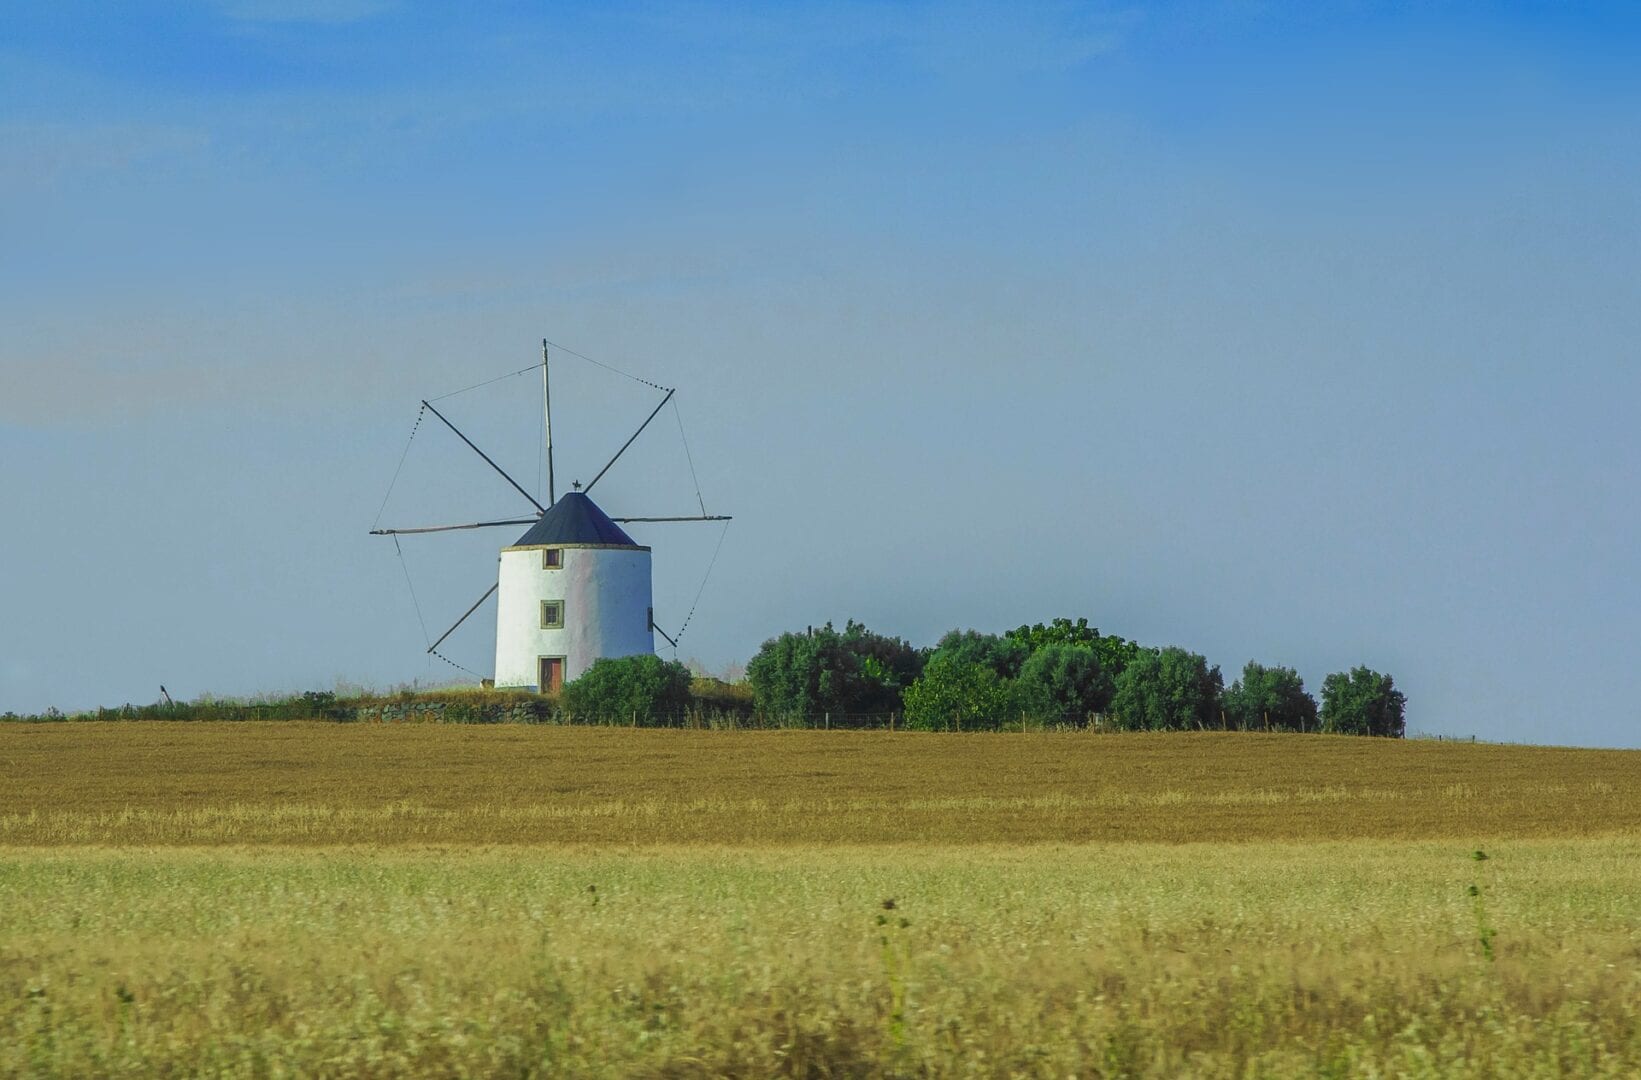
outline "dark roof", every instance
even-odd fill
[[[520,547],[565,544],[589,544],[639,546],[622,528],[613,521],[583,492],[571,492],[561,496],[546,512],[513,546]]]

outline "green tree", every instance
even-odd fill
[[[990,666],[964,658],[960,651],[937,651],[927,663],[920,678],[905,689],[903,696],[906,723],[909,728],[924,730],[970,730],[994,728],[1013,713],[1013,686]]]
[[[771,715],[787,717],[810,717],[825,713],[885,713],[899,708],[901,690],[912,683],[922,670],[923,654],[903,640],[878,634],[851,620],[841,632],[829,624],[799,633],[784,633],[765,642],[746,668],[758,710]]]
[[[1008,633],[1008,637],[1025,645],[1032,652],[1049,645],[1059,644],[1080,645],[1093,649],[1105,674],[1114,680],[1131,661],[1142,651],[1142,647],[1135,642],[1113,635],[1102,635],[1098,629],[1089,625],[1087,618],[1056,618],[1046,625],[1040,623],[1021,626]]]
[[[647,726],[681,716],[690,705],[691,674],[682,663],[663,660],[651,653],[618,658],[600,658],[579,677],[565,684],[560,693],[560,704],[572,717],[613,722],[631,722],[635,717],[639,724]]]
[[[1021,642],[1033,651],[1050,644],[1064,644],[1093,646],[1102,638],[1098,628],[1089,626],[1087,618],[1079,618],[1074,622],[1068,618],[1055,618],[1048,624],[1039,623],[1021,626],[1009,632],[1006,636]]]
[[[1321,727],[1324,732],[1401,738],[1405,733],[1405,696],[1395,689],[1392,677],[1359,665],[1348,673],[1332,673],[1327,676],[1322,687]]]
[[[839,711],[863,713],[884,713],[900,709],[902,691],[921,675],[926,659],[926,653],[902,639],[873,632],[851,619],[846,625],[843,637],[846,648],[859,659],[861,681],[854,698]]]
[[[1229,726],[1237,730],[1314,731],[1318,726],[1318,710],[1316,700],[1304,690],[1303,680],[1293,668],[1269,667],[1250,661],[1245,667],[1241,677],[1223,694],[1223,710]]]
[[[965,664],[977,664],[990,668],[1000,679],[1007,680],[1016,677],[1031,651],[1030,646],[1010,636],[987,634],[969,629],[950,631],[940,639],[931,657],[943,655],[951,661]]]
[[[1019,707],[1043,720],[1071,718],[1081,722],[1091,713],[1106,711],[1114,691],[1113,681],[1105,671],[1094,648],[1088,644],[1048,643],[1036,648],[1022,666],[1016,685]]]
[[[1178,648],[1142,649],[1115,680],[1115,691],[1110,708],[1124,728],[1149,730],[1179,730],[1203,727],[1218,727],[1219,698],[1224,684],[1218,666],[1210,667],[1203,656]]]

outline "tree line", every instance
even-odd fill
[[[900,638],[876,633],[851,619],[840,631],[830,623],[768,639],[745,668],[754,708],[762,716],[801,725],[819,723],[824,718],[894,717],[913,730],[986,730],[1026,724],[1084,726],[1117,731],[1211,730],[1313,732],[1402,737],[1406,700],[1389,675],[1361,666],[1325,677],[1319,703],[1294,669],[1250,661],[1230,687],[1203,656],[1178,647],[1151,647],[1100,631],[1085,619],[1059,618],[997,634],[953,629],[932,648],[919,648]],[[601,660],[562,690],[559,704],[572,718],[678,716],[692,707],[691,675],[683,665],[651,656]]]
[[[650,654],[600,660],[554,695],[448,690],[355,700],[324,691],[257,703],[220,701],[172,702],[65,716],[53,710],[38,716],[0,715],[0,721],[107,719],[237,720],[309,719],[356,720],[374,706],[398,707],[438,698],[443,722],[610,723],[639,726],[860,726],[962,731],[1034,726],[1070,726],[1112,731],[1216,730],[1314,732],[1402,737],[1406,700],[1389,675],[1361,666],[1325,677],[1319,703],[1294,669],[1250,661],[1230,687],[1202,655],[1177,647],[1150,647],[1092,628],[1086,619],[1059,618],[997,634],[955,629],[926,649],[849,620],[841,630],[829,623],[767,639],[747,666],[744,684],[694,676],[685,665]]]

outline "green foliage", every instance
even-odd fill
[[[1102,635],[1097,627],[1089,627],[1087,618],[1079,618],[1074,622],[1068,618],[1055,618],[1048,624],[1023,625],[1008,633],[1008,637],[1025,645],[1031,653],[1049,645],[1064,644],[1085,646],[1093,649],[1105,674],[1114,680],[1143,649],[1138,643],[1113,635]]]
[[[972,730],[996,727],[1013,712],[1013,686],[990,666],[964,658],[961,650],[938,650],[930,659],[921,677],[903,692],[906,727],[923,730]]]
[[[945,656],[951,661],[962,664],[976,664],[989,668],[1002,680],[1015,678],[1032,650],[1028,644],[1012,637],[983,633],[971,629],[950,631],[939,640],[933,656]]]
[[[564,685],[560,698],[563,708],[575,718],[621,722],[653,723],[681,715],[690,705],[691,674],[682,663],[663,660],[651,653],[624,657],[599,659],[580,677]]]
[[[1396,690],[1391,676],[1373,671],[1365,666],[1358,666],[1347,673],[1332,673],[1327,676],[1322,686],[1321,729],[1330,733],[1368,735],[1401,738],[1405,732],[1405,696]]]
[[[1080,721],[1090,714],[1106,711],[1114,691],[1114,682],[1102,665],[1099,657],[1092,645],[1055,642],[1038,646],[1023,665],[1016,683],[1017,699],[1021,708],[1044,720],[1073,718]]]
[[[1314,731],[1318,729],[1318,710],[1316,700],[1305,691],[1302,679],[1293,668],[1269,667],[1250,661],[1245,667],[1241,677],[1223,695],[1223,709],[1228,725],[1235,730]]]
[[[339,701],[336,693],[328,691],[308,691],[301,694],[301,703],[304,709],[308,711],[313,718],[343,721],[353,719],[353,710],[348,704]]]
[[[912,683],[921,675],[926,659],[926,652],[901,639],[868,631],[864,625],[850,620],[846,625],[843,637],[848,648],[860,659],[861,675],[867,684],[867,693],[844,712],[872,712],[891,711],[898,708],[901,690]]]
[[[871,632],[851,619],[841,633],[830,624],[800,633],[786,633],[765,642],[746,668],[758,710],[779,717],[810,717],[829,712],[841,714],[889,713],[899,708],[901,690],[916,680],[922,669],[923,654],[903,640]]]
[[[1025,644],[1032,652],[1051,644],[1066,644],[1093,647],[1101,638],[1098,628],[1090,627],[1086,618],[1079,618],[1073,623],[1069,618],[1055,618],[1047,625],[1040,623],[1020,626],[1005,636]]]
[[[1139,730],[1180,730],[1218,726],[1219,701],[1223,683],[1218,666],[1210,667],[1203,656],[1175,647],[1142,650],[1116,680],[1111,710],[1124,728]]]

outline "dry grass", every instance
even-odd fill
[[[0,844],[371,844],[483,843],[608,845],[715,844],[1191,842],[1302,839],[1571,836],[1641,830],[1641,753],[1283,735],[1219,734],[1005,734],[950,736],[876,732],[703,732],[516,726],[148,723],[0,726]]]
[[[766,733],[284,723],[0,726],[0,1076],[930,1076],[1473,1077],[1641,1075],[1641,754],[1295,736],[1185,735]]]

